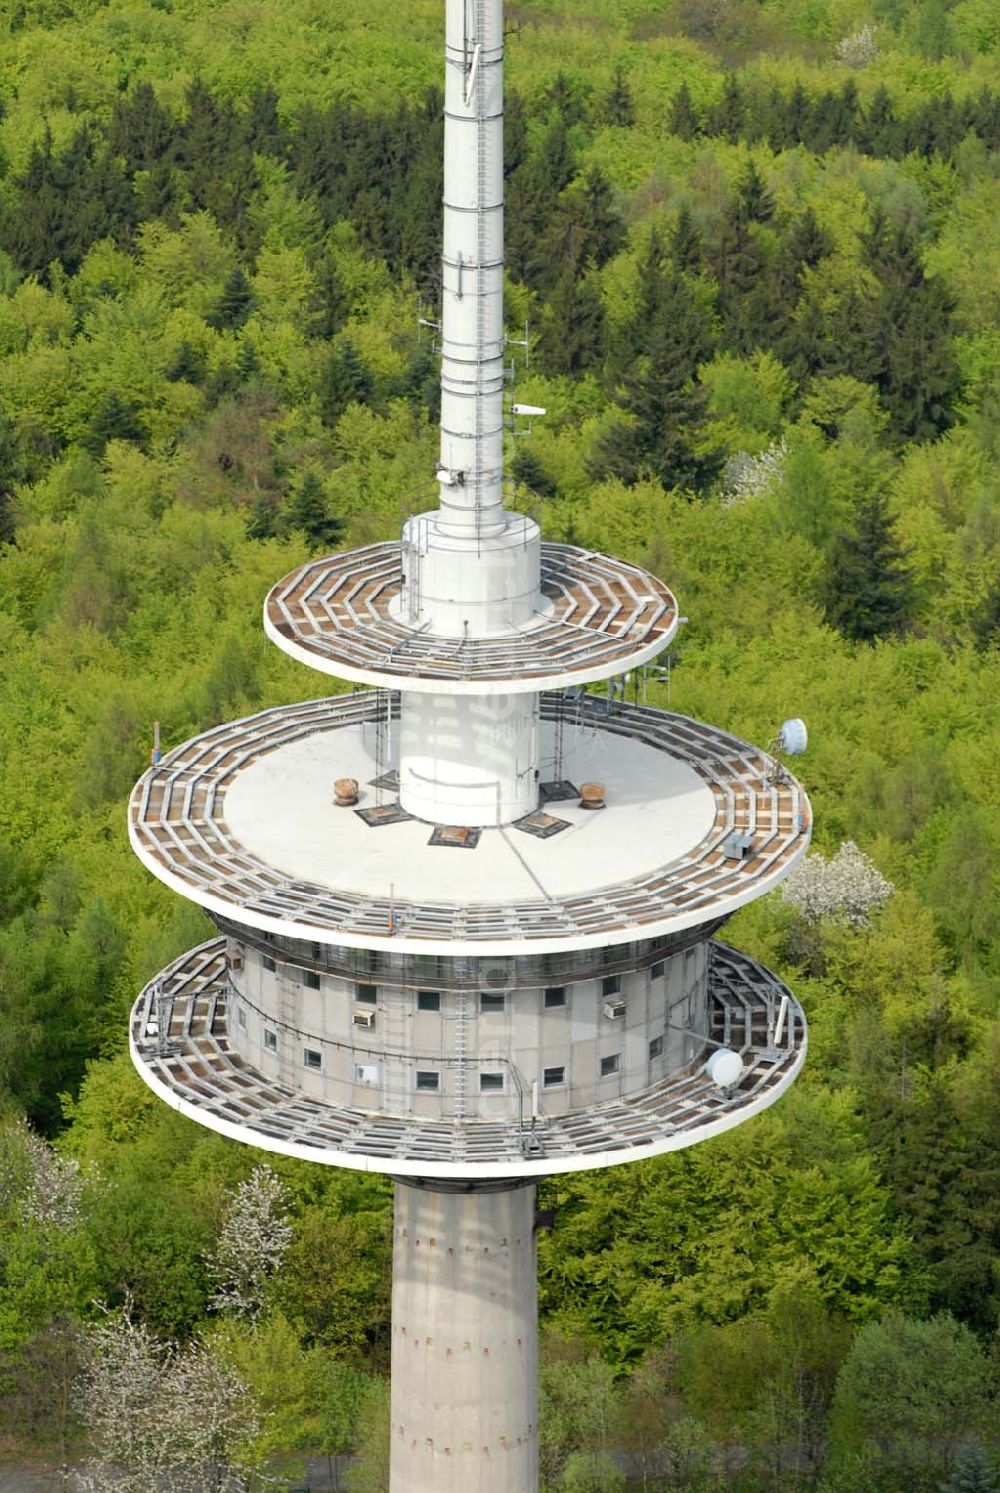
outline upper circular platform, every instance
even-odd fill
[[[450,955],[541,953],[618,944],[697,926],[724,916],[778,884],[806,850],[810,833],[809,804],[799,785],[785,774],[776,781],[771,758],[725,732],[661,711],[617,704],[611,713],[593,696],[569,710],[563,696],[543,696],[542,775],[557,778],[540,817],[476,831],[431,825],[394,807],[390,762],[376,756],[386,731],[374,724],[379,696],[368,693],[284,707],[217,728],[170,752],[138,782],[130,803],[130,835],[139,857],[166,884],[224,917],[275,933],[328,943]],[[363,785],[359,812],[333,805],[333,781],[347,775]],[[595,813],[581,808],[570,782],[601,781],[608,807]]]
[[[638,567],[572,546],[550,543],[541,545],[541,593],[545,609],[529,624],[502,636],[466,640],[432,635],[406,625],[398,616],[402,578],[400,543],[384,542],[314,561],[290,573],[272,588],[264,604],[264,626],[269,638],[287,653],[311,667],[348,680],[427,693],[534,692],[607,678],[647,662],[667,647],[678,626],[677,602],[665,584]]]

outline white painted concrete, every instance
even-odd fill
[[[503,15],[500,0],[471,5],[468,0],[446,0],[446,34],[442,323],[442,388],[440,466],[453,478],[440,484],[441,522],[453,532],[482,536],[504,522],[502,485],[505,384],[503,294]]]
[[[433,824],[472,826],[507,824],[537,807],[539,744],[538,699],[531,695],[487,695],[463,698],[452,695],[402,695],[399,728],[399,801],[407,811]]]
[[[534,1493],[538,1486],[537,1295],[534,1232],[535,1186],[529,1185],[488,1192],[444,1192],[397,1183],[395,1190],[392,1321],[390,1493]]]
[[[500,636],[538,624],[547,608],[540,591],[541,540],[536,522],[515,512],[500,515],[501,528],[481,537],[472,532],[455,536],[447,530],[440,514],[427,513],[414,516],[404,526],[401,550],[403,581],[397,620],[441,637],[473,639]]]
[[[712,829],[716,800],[705,782],[688,765],[633,739],[567,725],[562,775],[578,784],[592,779],[605,783],[608,807],[595,813],[579,809],[576,801],[549,805],[548,811],[572,826],[545,841],[512,829],[485,829],[474,851],[428,845],[429,824],[418,820],[371,829],[354,812],[333,806],[333,780],[352,775],[363,785],[362,807],[376,804],[376,791],[367,786],[375,774],[373,727],[354,727],[314,733],[259,757],[233,775],[226,790],[223,813],[233,841],[290,876],[332,887],[383,897],[393,885],[398,898],[494,903],[510,900],[567,897],[650,872],[694,851]],[[542,723],[542,777],[552,769],[551,723]]]

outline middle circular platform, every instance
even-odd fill
[[[277,646],[309,667],[351,681],[428,693],[538,692],[608,678],[650,661],[666,648],[678,628],[676,599],[662,582],[637,566],[574,546],[548,543],[541,545],[541,607],[533,622],[500,636],[464,639],[433,635],[398,620],[402,572],[400,543],[387,541],[309,562],[283,578],[270,590],[264,605],[264,631]]]
[[[808,799],[792,777],[775,773],[770,758],[725,732],[665,712],[618,704],[609,715],[603,703],[589,696],[574,718],[560,720],[563,696],[542,698],[543,754],[553,780],[541,783],[542,809],[514,824],[476,831],[427,823],[404,813],[394,801],[391,765],[378,760],[377,694],[366,693],[274,709],[218,728],[172,751],[135,786],[130,809],[130,832],[136,853],[161,880],[218,915],[279,934],[329,943],[449,954],[543,952],[617,944],[695,926],[724,917],[781,881],[806,849],[811,831]],[[344,774],[358,779],[363,792],[358,811],[333,806],[333,780]],[[609,806],[595,814],[581,808],[576,781],[600,777]]]

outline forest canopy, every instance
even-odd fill
[[[786,715],[806,718],[817,855],[808,896],[771,898],[738,916],[726,933],[792,982],[811,1020],[810,1062],[791,1096],[744,1130],[661,1161],[544,1184],[556,1226],[540,1239],[545,1487],[612,1489],[623,1464],[649,1487],[862,1490],[995,1488],[1000,1166],[1000,25],[993,0],[540,0],[508,6],[506,169],[509,331],[518,397],[549,412],[509,442],[510,502],[538,516],[545,534],[644,561],[674,588],[690,621],[650,699],[765,744]],[[0,1415],[25,1447],[134,1463],[139,1481],[164,1475],[153,1450],[102,1442],[114,1354],[128,1355],[171,1396],[214,1384],[235,1460],[367,1448],[355,1486],[381,1489],[391,1195],[381,1180],[259,1159],[169,1113],[133,1077],[124,1046],[135,993],[167,960],[209,934],[203,916],[146,876],[127,848],[123,804],[148,755],[154,719],[169,746],[220,720],[317,693],[316,679],[264,641],[259,606],[272,581],[309,555],[396,534],[402,516],[433,503],[437,363],[427,321],[437,308],[441,183],[441,4],[300,0],[2,0],[0,23]],[[262,1239],[258,1273],[235,1282],[225,1244],[237,1216]]]

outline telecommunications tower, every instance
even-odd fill
[[[771,1104],[792,1082],[805,1059],[806,1029],[799,1003],[767,969],[712,937],[737,908],[775,887],[804,853],[811,833],[808,799],[780,761],[712,726],[625,701],[621,681],[667,648],[680,620],[671,591],[641,568],[571,545],[543,543],[534,521],[504,508],[505,350],[503,307],[503,0],[447,0],[439,507],[408,520],[400,539],[309,562],[276,584],[264,602],[264,629],[277,646],[316,670],[352,682],[353,692],[279,707],[213,729],[157,758],[132,793],[129,828],[135,852],[155,876],[208,911],[219,934],[163,970],[142,993],[131,1016],[131,1055],[145,1082],[176,1109],[224,1135],[283,1154],[394,1178],[391,1493],[531,1493],[538,1485],[535,1179],[624,1162],[686,1147],[737,1125]]]

